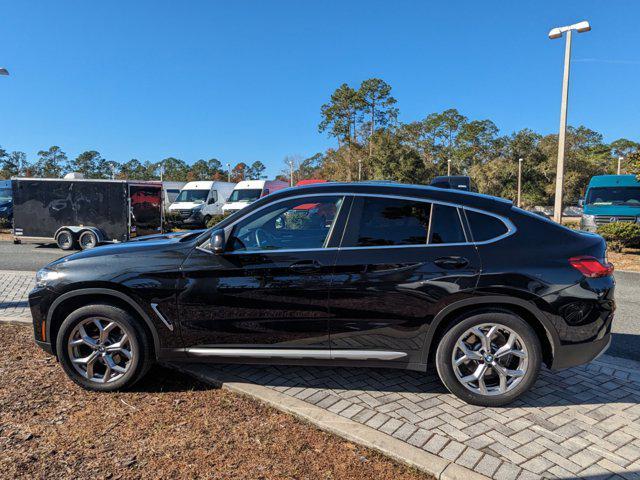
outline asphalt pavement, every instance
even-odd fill
[[[629,359],[640,360],[640,273],[617,271],[615,275],[616,281],[616,295],[617,311],[613,327],[614,334],[611,347],[607,353],[610,355]],[[15,245],[9,242],[0,242],[0,270],[36,271],[50,262],[74,252],[65,252],[59,249],[55,245],[43,246],[29,244]]]

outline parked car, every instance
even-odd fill
[[[4,219],[10,223],[13,218],[13,202],[11,180],[2,180],[0,183],[0,219]]]
[[[583,209],[581,221],[581,229],[588,231],[596,231],[600,225],[616,222],[640,223],[640,184],[635,175],[599,175],[591,178],[587,188],[585,197],[581,202]]]
[[[169,214],[174,213],[178,215],[179,219],[178,223],[188,226],[206,226],[212,216],[221,215],[223,207],[228,200],[236,185],[235,183],[218,181],[195,181],[188,183],[183,187],[175,201],[169,208]]]
[[[235,186],[234,190],[229,198],[228,203],[223,206],[222,213],[226,215],[239,211],[260,198],[290,186],[287,182],[276,180],[271,181],[267,180],[249,180],[240,182]]]
[[[162,186],[160,182],[116,180],[94,180],[73,177],[61,179],[39,178],[16,178],[12,180],[14,211],[13,234],[14,242],[55,243],[64,250],[93,248],[101,244],[126,241],[138,236],[162,233]]]
[[[399,184],[329,183],[279,191],[260,199],[206,231],[161,237],[78,253],[52,263],[37,273],[37,283],[29,298],[37,344],[57,356],[68,377],[89,390],[111,391],[131,386],[144,375],[153,361],[273,363],[390,367],[423,371],[433,362],[446,388],[468,403],[490,406],[504,405],[518,398],[534,384],[542,363],[558,370],[589,362],[603,352],[609,344],[614,307],[612,266],[606,262],[605,242],[599,235],[574,231],[513,206],[510,201],[468,192]],[[302,221],[294,220],[299,205],[317,205],[322,219],[311,213]]]
[[[457,176],[437,176],[431,181],[430,185],[435,187],[449,189],[457,189],[465,191],[477,192],[478,191],[475,185],[469,176],[463,176],[459,175]]]

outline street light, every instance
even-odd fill
[[[562,216],[562,202],[563,186],[564,166],[565,144],[567,117],[568,93],[570,64],[572,33],[574,30],[580,33],[591,31],[591,25],[586,20],[575,24],[561,27],[553,28],[549,33],[549,38],[554,39],[561,38],[566,31],[566,37],[562,94],[558,151],[556,185],[554,211],[554,220],[561,224]]]
[[[518,172],[517,193],[517,207],[521,207],[521,187],[522,169],[522,165],[523,159],[519,157],[518,164]]]
[[[289,160],[290,172],[290,186],[293,187],[294,183],[294,177],[293,179],[294,169],[294,160],[292,159]]]
[[[449,159],[447,159],[447,176],[450,176],[451,174],[451,160]]]
[[[620,175],[621,173],[621,164],[624,158],[621,156],[618,157],[617,170],[617,175]]]
[[[229,163],[227,163],[228,175],[228,182],[231,182],[231,164]]]
[[[5,68],[0,68],[0,75],[8,76],[9,74],[8,70]]]

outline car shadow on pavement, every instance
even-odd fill
[[[336,391],[340,394],[368,393],[375,397],[396,393],[405,394],[413,394],[425,400],[441,395],[449,395],[433,369],[425,373],[392,369],[291,366],[208,365],[204,367],[201,363],[200,368],[210,372],[210,377],[224,382],[237,381],[245,381],[281,390],[294,387]],[[543,368],[537,381],[531,390],[505,408],[518,407],[541,408],[555,406],[572,406],[602,404],[640,402],[640,384],[619,378],[615,378],[612,374],[593,371],[586,366],[555,372]]]
[[[155,364],[147,373],[142,380],[135,384],[129,391],[143,393],[165,393],[187,391],[199,391],[212,390],[218,388],[198,380],[175,369],[163,365]]]

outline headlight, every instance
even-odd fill
[[[63,275],[59,272],[43,268],[36,273],[36,286],[45,286],[49,283],[53,281],[59,280]]]
[[[596,226],[595,219],[595,215],[585,214],[583,214],[582,218],[583,226],[589,226],[594,227]]]

